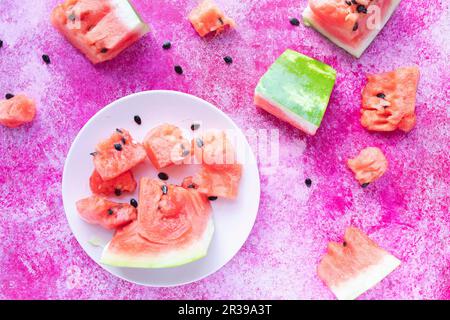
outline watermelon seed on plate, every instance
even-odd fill
[[[168,193],[168,187],[165,185],[164,184],[161,188],[164,196],[165,195]]]
[[[377,96],[378,98],[385,99],[385,97],[386,97],[384,93],[378,93]]]
[[[105,54],[106,53],[108,52],[108,49],[106,48],[102,48],[100,52]]]
[[[130,201],[130,205],[136,208],[138,207],[138,203],[137,202],[133,197]]]
[[[166,181],[170,178],[169,177],[166,173],[162,172],[161,171],[158,175],[159,179],[164,180],[162,181]]]
[[[308,188],[311,187],[312,183],[312,180],[308,178],[306,180],[305,178],[305,183]]]
[[[111,215],[114,213],[112,209],[108,209],[108,214]]]
[[[201,138],[197,138],[196,141],[197,146],[200,148],[202,148],[204,144],[202,139]]]
[[[115,195],[117,196],[121,196],[122,192],[120,189],[116,188],[114,191]]]
[[[121,141],[124,146],[126,144],[126,140],[123,136],[121,140]]]
[[[46,64],[50,64],[51,62],[50,58],[47,54],[43,54],[45,55],[42,55],[42,58],[43,60]]]
[[[90,155],[93,156],[97,155],[97,152],[91,152]]]
[[[191,130],[194,131],[199,129],[200,128],[200,124],[196,123],[195,123],[191,125]]]
[[[362,13],[367,14],[367,10],[365,6],[361,5],[358,5],[357,7],[357,11],[358,13]]]
[[[124,132],[120,129],[116,128],[116,130],[117,132],[122,134]]]
[[[14,95],[10,93],[7,93],[5,96],[6,99],[8,100],[14,97]]]
[[[369,183],[365,183],[360,186],[363,188],[365,188],[369,186]]]
[[[358,22],[355,22],[355,23],[352,30],[355,31],[357,30],[359,26]]]
[[[224,59],[225,63],[228,64],[232,64],[233,62],[233,61],[232,57],[228,56],[225,56]]]
[[[139,125],[143,124],[142,123],[142,121],[140,117],[141,116],[136,115],[135,117],[134,115],[134,121]]]
[[[174,67],[174,69],[176,73],[181,75],[182,73],[183,75],[183,70],[181,66],[177,65]]]
[[[215,196],[210,196],[209,195],[208,200],[213,201],[217,200],[219,198]]]
[[[290,21],[291,25],[295,26],[299,26],[300,25],[300,21],[296,18],[291,18]]]
[[[162,48],[163,46],[163,49],[167,50],[171,48],[171,43],[170,41],[166,41],[165,43],[164,41]]]
[[[114,144],[114,148],[118,151],[121,151],[122,149],[122,145],[118,143]]]

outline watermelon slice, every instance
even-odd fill
[[[359,58],[368,47],[387,22],[401,1],[399,0],[316,0],[308,0],[308,6],[303,13],[304,25],[311,26],[334,43],[356,57]]]
[[[102,179],[106,181],[111,180],[123,174],[145,160],[146,154],[144,147],[140,144],[134,141],[128,131],[124,129],[116,129],[116,131],[107,139],[101,142],[97,145],[96,150],[93,154],[94,165],[96,170]]]
[[[90,187],[92,192],[97,195],[108,196],[112,196],[114,195],[119,196],[126,191],[131,193],[135,191],[137,184],[131,171],[128,171],[120,175],[115,178],[108,181],[104,181],[95,169],[90,178]]]
[[[282,120],[287,122],[308,134],[314,135],[319,127],[325,113],[336,78],[336,71],[330,66],[292,50],[287,50],[281,55],[263,76],[256,87],[254,100],[255,104],[270,113]]]
[[[136,209],[132,206],[128,204],[121,204],[110,201],[102,197],[94,196],[77,201],[76,206],[80,216],[82,219],[91,224],[97,224],[107,229],[115,229],[130,223],[132,221],[136,220],[137,216]]]
[[[336,296],[340,300],[353,300],[377,284],[398,267],[402,263],[398,259],[382,249],[365,234],[360,230],[354,227],[350,227],[346,229],[343,243],[337,243],[333,242],[329,243],[327,252],[320,262],[318,268],[318,275]]]
[[[235,26],[235,22],[231,19],[225,16],[224,14],[212,0],[203,0],[196,8],[192,10],[188,17],[194,28],[201,37],[203,37],[213,32],[216,35],[222,32],[228,28],[232,28]]]
[[[55,8],[52,13],[51,20],[54,26],[78,49],[87,56],[90,61],[95,64],[113,59],[124,50],[135,42],[149,31],[148,27],[142,20],[128,0],[67,0]]]
[[[176,164],[180,164],[191,155],[191,145],[189,141],[183,137],[183,133],[180,128],[170,124],[164,124],[152,129],[146,136],[143,143],[148,156],[154,166],[159,169]]]
[[[419,68],[415,67],[405,67],[399,68],[393,71],[379,74],[368,75],[368,82],[362,93],[362,99],[361,122],[362,126],[371,131],[393,131],[397,129],[407,132],[411,131],[414,127],[416,122],[415,109],[416,95],[419,79]]]
[[[101,259],[102,263],[113,266],[141,268],[165,268],[179,266],[199,259],[206,256],[212,237],[214,229],[211,208],[208,200],[194,189],[187,189],[172,185],[167,185],[160,181],[142,178],[140,184],[138,215],[138,220],[123,228],[118,230],[109,244],[105,247]]]
[[[30,122],[34,119],[36,112],[36,105],[33,100],[28,98],[24,95],[16,95],[10,99],[0,100],[0,124],[10,128],[14,128]]]
[[[239,185],[242,174],[242,165],[238,164],[233,165],[219,166],[203,166],[201,170],[191,179],[194,186],[199,192],[208,196],[212,196],[230,199],[235,199],[238,194]]]
[[[388,162],[382,151],[378,148],[374,147],[369,147],[362,150],[357,157],[353,159],[349,159],[347,163],[350,169],[355,173],[355,177],[361,185],[366,185],[380,178],[386,171],[388,167]]]

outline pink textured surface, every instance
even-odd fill
[[[403,1],[391,20],[362,58],[357,60],[336,47],[311,29],[291,26],[288,19],[292,16],[299,16],[307,0],[217,0],[238,25],[238,30],[210,40],[200,40],[185,17],[197,0],[133,0],[134,4],[154,31],[113,61],[94,67],[53,29],[49,21],[50,12],[58,1],[2,0],[0,4],[0,38],[5,42],[0,52],[0,94],[24,92],[36,99],[39,108],[36,122],[16,130],[0,128],[0,299],[39,298],[139,299],[214,298],[334,298],[317,277],[316,266],[329,240],[339,240],[345,227],[352,224],[363,229],[377,242],[402,260],[401,267],[361,298],[368,299],[450,299],[450,215],[449,211],[450,135],[449,119],[450,91],[450,44],[448,39],[450,12],[448,1]],[[231,116],[243,128],[272,128],[280,130],[280,165],[276,175],[262,176],[262,195],[259,215],[253,231],[243,248],[231,262],[209,278],[184,287],[165,289],[145,288],[117,279],[100,268],[82,250],[69,229],[62,206],[61,183],[64,161],[72,141],[85,122],[105,105],[124,95],[150,89],[171,89],[191,93],[211,102]],[[256,83],[265,70],[288,47],[331,64],[338,72],[337,84],[322,125],[315,137],[309,137],[252,106],[252,94]],[[420,65],[421,73],[417,105],[418,126],[408,134],[401,133],[379,134],[366,132],[359,124],[360,91],[367,72],[379,72],[410,64]],[[359,187],[344,162],[368,145],[378,146],[384,151],[390,163],[389,171],[376,183],[364,190]],[[166,38],[173,41],[172,49],[164,52],[160,46]],[[53,63],[47,66],[40,60],[43,53],[50,54]],[[183,66],[185,74],[181,77],[172,70],[175,63]],[[235,62],[228,67],[221,59],[226,55],[232,56]],[[304,183],[305,177],[311,177],[313,184],[309,190]]]

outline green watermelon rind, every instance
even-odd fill
[[[370,45],[385,26],[398,6],[401,0],[392,0],[392,3],[387,12],[382,23],[380,28],[373,30],[363,42],[356,48],[348,45],[344,43],[330,34],[318,24],[315,23],[314,16],[309,6],[307,6],[302,15],[305,26],[313,28],[327,38],[332,42],[352,55],[357,58],[360,58],[365,51]]]
[[[172,268],[184,265],[198,260],[203,258],[207,255],[209,246],[211,242],[214,232],[214,225],[213,220],[211,217],[201,238],[197,241],[184,248],[165,253],[165,257],[145,257],[141,260],[135,256],[128,257],[124,255],[112,254],[108,252],[109,243],[105,246],[99,263],[115,267],[142,268],[155,269],[168,268]]]
[[[114,4],[117,13],[119,14],[123,11],[122,10],[126,9],[124,6],[128,7],[134,14],[134,18],[138,18],[136,19],[140,21],[139,22],[136,28],[130,31],[134,31],[138,32],[141,37],[149,32],[150,30],[149,26],[146,24],[138,12],[133,5],[130,0],[110,0],[112,4]],[[126,20],[122,20],[125,24],[126,24]]]

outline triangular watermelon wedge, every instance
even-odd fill
[[[318,268],[318,275],[330,289],[339,300],[351,300],[355,299],[362,294],[373,287],[387,276],[401,264],[400,260],[381,248],[359,229],[350,226],[345,232],[343,243],[337,243],[333,242],[329,243],[327,252],[320,262]]]

